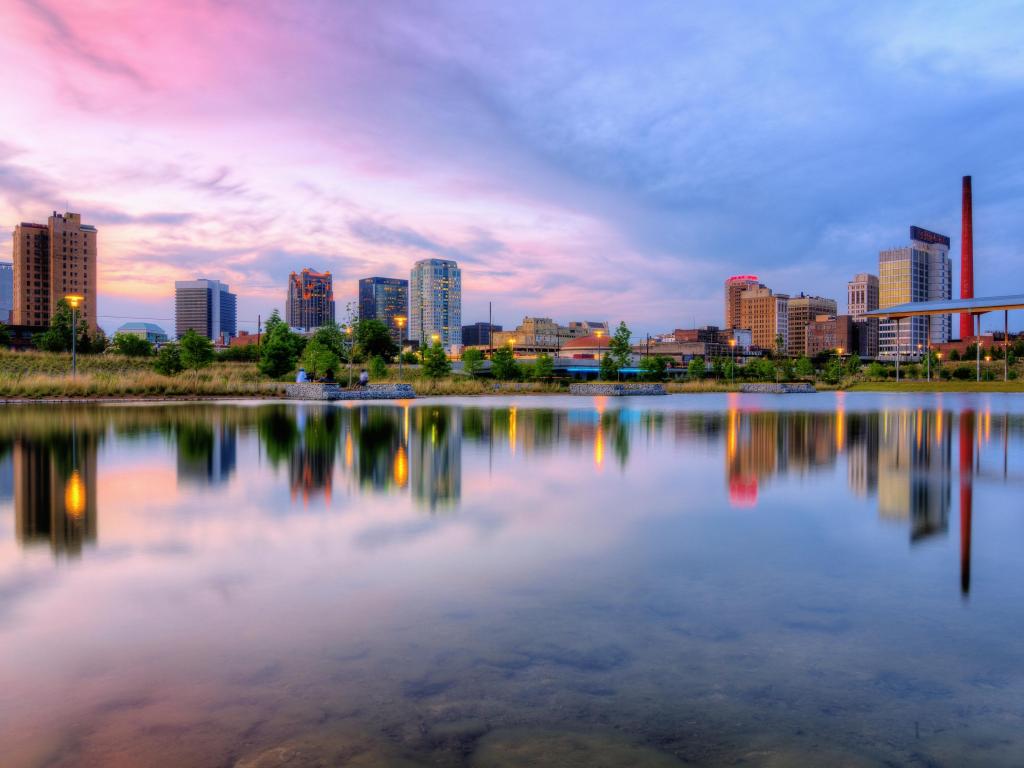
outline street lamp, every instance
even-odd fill
[[[402,382],[402,365],[404,334],[404,329],[406,322],[406,317],[403,315],[395,316],[394,320],[399,329],[399,381]]]
[[[352,336],[353,330],[351,325],[346,327],[346,334],[348,337],[349,342],[348,359],[348,366],[349,374],[348,387],[351,388],[352,384],[352,362],[354,343]]]
[[[736,360],[735,351],[737,342],[734,336],[728,340],[728,344],[731,349],[732,357],[731,380],[733,384],[735,381],[735,374]]]
[[[603,335],[603,330],[595,330],[595,337],[598,339],[597,344],[598,358],[599,368],[600,370],[601,358],[601,339]],[[600,371],[598,375],[600,377]]]
[[[72,339],[72,357],[73,377],[77,376],[77,355],[76,350],[77,328],[77,309],[85,299],[82,295],[74,294],[70,294],[63,297],[72,310],[72,327],[71,331]]]

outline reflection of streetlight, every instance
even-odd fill
[[[404,329],[406,322],[406,318],[403,314],[395,317],[394,320],[399,329],[399,381],[402,382],[402,363],[404,335]]]
[[[71,334],[72,336],[72,354],[73,378],[77,373],[77,359],[76,348],[77,326],[77,309],[85,299],[82,295],[74,294],[70,294],[63,297],[71,308],[73,313]]]
[[[65,493],[65,506],[66,514],[76,519],[81,517],[85,509],[85,488],[78,470],[73,470],[66,484]]]

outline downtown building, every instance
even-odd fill
[[[13,262],[0,262],[0,323],[7,324],[11,324],[11,316],[13,312],[13,301],[14,293]]]
[[[67,212],[60,215],[55,210],[46,224],[22,223],[16,226],[13,235],[13,289],[11,321],[14,325],[48,327],[59,302],[69,295],[83,296],[77,313],[86,321],[91,332],[97,330],[97,229],[90,225],[82,224],[80,214]]]
[[[761,284],[743,291],[740,295],[740,321],[737,328],[751,331],[751,344],[764,350],[785,352],[789,339],[789,296],[784,294],[773,294],[772,290]]]
[[[868,318],[866,313],[879,309],[879,280],[877,276],[869,273],[859,273],[848,283],[847,306],[847,313],[858,326],[857,331],[858,349],[849,348],[851,353],[855,352],[865,358],[877,358],[879,353],[879,322],[877,318]]]
[[[724,329],[742,328],[742,295],[745,291],[756,288],[765,287],[759,281],[758,277],[753,275],[736,275],[726,279],[724,287],[725,298]]]
[[[461,346],[461,272],[455,260],[425,259],[415,263],[411,271],[409,285],[409,339],[418,343],[421,348],[432,344],[434,335],[446,350]]]
[[[462,326],[462,339],[464,347],[479,346],[486,346],[490,347],[492,343],[492,333],[503,331],[503,326],[498,324],[494,324],[487,322],[479,322]]]
[[[904,303],[949,300],[952,294],[952,267],[949,251],[950,240],[947,236],[912,226],[910,230],[911,245],[881,251],[879,255],[879,310]],[[906,318],[899,322],[899,339],[896,320],[882,320],[879,325],[879,358],[894,360],[898,351],[901,356],[921,357],[929,346],[948,342],[951,337],[951,315],[936,315]]]
[[[286,321],[290,327],[307,330],[321,327],[335,322],[335,306],[332,276],[330,272],[321,273],[306,267],[299,273],[293,272],[289,274],[286,304]]]
[[[396,278],[370,277],[359,280],[358,291],[358,308],[359,320],[378,320],[387,326],[395,342],[401,346],[407,337],[402,327],[409,313],[409,281]]]
[[[788,327],[787,354],[791,357],[798,357],[806,354],[807,325],[821,316],[835,317],[837,313],[837,302],[833,299],[815,296],[807,296],[802,293],[798,296],[790,297],[788,304]]]
[[[228,345],[237,332],[237,296],[229,291],[227,285],[217,280],[199,279],[190,281],[175,281],[175,336],[180,339],[188,330],[193,330],[218,344]]]
[[[571,340],[592,337],[609,336],[609,327],[606,321],[571,321],[566,325],[561,325],[551,318],[526,316],[514,330],[505,331],[495,326],[492,336],[492,345],[497,348],[510,343],[519,354],[558,354],[563,346]]]

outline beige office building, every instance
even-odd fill
[[[513,330],[493,332],[493,346],[497,348],[511,343],[517,353],[526,355],[543,353],[556,354],[570,340],[598,335],[607,337],[609,333],[609,324],[603,321],[572,321],[564,326],[550,318],[542,317],[524,317],[522,322]]]
[[[782,340],[782,352],[787,349],[789,335],[788,316],[788,308],[789,296],[782,294],[773,294],[772,290],[764,286],[758,286],[742,292],[740,299],[740,328],[751,330],[751,344],[765,350],[776,351],[779,336]]]
[[[724,290],[725,296],[724,329],[742,328],[741,309],[741,296],[747,290],[763,286],[758,280],[757,276],[749,275],[739,275],[728,278],[725,282]]]
[[[814,296],[801,295],[789,298],[788,307],[788,333],[787,354],[792,357],[798,357],[805,354],[807,333],[807,326],[820,315],[833,316],[837,315],[837,302],[833,299]]]
[[[83,299],[78,311],[93,332],[97,327],[97,230],[92,226],[82,224],[80,214],[67,212],[59,215],[55,210],[46,224],[22,223],[16,226],[13,237],[14,290],[12,320],[15,325],[47,327],[59,301],[67,295],[81,295]]]

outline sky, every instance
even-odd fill
[[[525,315],[626,322],[639,333],[722,323],[722,281],[731,274],[756,274],[775,291],[833,296],[844,310],[847,280],[858,271],[876,272],[879,249],[906,244],[912,223],[950,235],[955,266],[959,260],[961,176],[974,177],[976,295],[1024,292],[1019,282],[1024,233],[1024,4],[996,2],[836,3],[520,1],[233,2],[229,0],[0,0],[0,71],[6,74],[0,109],[0,257],[7,258],[13,226],[69,207],[100,230],[100,323],[110,332],[126,318],[152,319],[170,328],[175,279],[221,278],[239,295],[239,328],[254,330],[256,318],[284,305],[287,274],[307,266],[334,273],[339,318],[365,275],[405,277],[418,258],[455,258],[463,270],[463,323],[485,320],[492,301],[495,322],[513,326]]]

